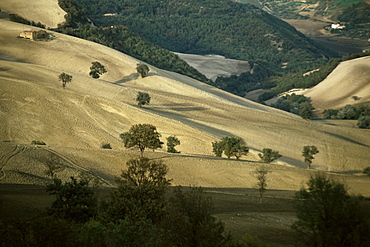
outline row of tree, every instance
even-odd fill
[[[339,110],[331,109],[325,109],[323,112],[324,118],[329,119],[349,119],[358,120],[357,125],[360,128],[370,129],[370,105],[366,104],[362,104],[355,107],[350,105],[346,105],[346,106]],[[359,100],[358,96],[351,97],[355,100]]]
[[[123,132],[120,136],[126,148],[139,148],[142,158],[144,155],[144,149],[152,149],[153,151],[162,147],[163,143],[160,139],[161,135],[157,130],[156,127],[150,124],[137,124],[131,126],[128,132]],[[248,154],[249,148],[246,143],[241,137],[233,136],[223,137],[220,141],[212,142],[213,153],[218,157],[222,157],[223,153],[229,159],[234,155],[238,160],[242,156]],[[306,164],[309,170],[315,154],[320,153],[316,146],[304,146],[303,148],[302,155]],[[269,163],[281,157],[278,151],[273,150],[269,148],[264,148],[259,156],[264,163]],[[167,152],[177,153],[179,152],[173,147],[180,144],[180,140],[175,136],[167,137]]]
[[[303,118],[306,119],[310,119],[312,116],[312,112],[314,108],[308,98],[302,95],[297,95],[293,93],[294,94],[284,96],[279,98],[276,103],[271,104],[271,106],[279,109],[299,115]]]

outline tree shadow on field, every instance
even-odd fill
[[[114,84],[119,84],[134,80],[138,79],[139,75],[138,73],[131,73],[130,75],[126,76],[125,76],[120,80],[113,83]]]
[[[140,73],[130,73],[132,74],[123,77],[122,79],[115,82],[112,84],[119,84],[131,81],[136,80],[140,77],[141,78],[139,74]],[[152,72],[150,72],[143,78],[156,75],[156,73]]]
[[[161,105],[149,107],[154,110],[163,110],[180,111],[203,111],[208,109],[209,108],[201,107],[197,107],[190,104],[161,104]]]
[[[151,108],[147,108],[147,110],[160,116],[172,119],[174,119],[184,124],[201,131],[212,135],[215,136],[215,140],[218,137],[232,136],[233,134],[229,132],[219,129],[194,121],[193,121],[189,118],[181,114],[172,112],[164,111],[160,109]]]

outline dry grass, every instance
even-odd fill
[[[348,104],[353,105],[366,104],[370,104],[370,74],[368,73],[370,70],[370,56],[369,56],[341,63],[326,79],[316,86],[304,92],[303,95],[311,98],[317,114],[321,114],[324,109],[340,109]],[[351,96],[357,96],[359,99],[355,101]]]
[[[370,161],[370,131],[303,120],[294,115],[249,101],[180,75],[152,67],[149,76],[143,79],[138,77],[135,70],[138,61],[124,54],[97,44],[56,33],[56,39],[48,42],[38,42],[16,38],[20,32],[31,27],[0,19],[0,142],[0,157],[0,197],[2,217],[12,215],[23,217],[34,215],[50,204],[51,200],[46,194],[43,187],[26,185],[31,184],[41,185],[47,183],[45,160],[53,156],[59,158],[65,169],[57,175],[66,180],[70,176],[77,176],[80,171],[86,171],[101,179],[104,186],[114,186],[114,177],[119,175],[128,160],[139,156],[138,150],[126,150],[119,138],[119,134],[128,130],[132,124],[149,123],[157,127],[164,141],[167,136],[176,135],[182,143],[176,148],[181,154],[168,154],[164,149],[154,152],[145,150],[145,155],[154,160],[162,159],[169,168],[168,178],[172,178],[172,185],[201,186],[212,196],[215,205],[214,214],[226,223],[226,227],[236,238],[249,233],[274,246],[296,246],[290,225],[295,219],[292,202],[287,199],[266,198],[261,205],[258,198],[244,194],[256,193],[253,171],[261,165],[257,153],[263,148],[268,147],[279,151],[284,157],[269,165],[268,196],[292,196],[317,170],[328,171],[330,176],[347,184],[351,193],[370,196],[369,178],[359,173]],[[237,135],[245,139],[251,149],[250,154],[239,161],[213,157],[211,142],[227,135]],[[346,88],[332,92],[344,99],[350,98],[354,92],[349,90],[348,79],[362,84],[355,93],[364,100],[369,96],[369,91],[360,89],[366,87],[366,82],[356,78],[357,73],[353,73],[351,62],[346,62],[340,69],[341,76],[332,75],[331,83],[346,84]],[[320,151],[313,163],[314,170],[307,171],[300,155],[303,145],[316,145]],[[93,79],[87,75],[92,61],[100,61],[109,71],[99,79]],[[148,92],[152,98],[151,104],[143,108],[137,107],[135,98],[138,91]],[[73,79],[64,90],[57,78],[62,71],[72,75]],[[325,104],[327,97],[316,97],[320,92],[320,87],[311,93],[315,104]],[[35,9],[40,18],[54,0],[45,1],[44,9]],[[321,95],[329,95],[333,89],[327,86],[321,86]],[[30,144],[32,140],[44,141],[48,145],[36,147]],[[365,66],[369,60],[359,59],[354,67]],[[100,148],[103,142],[112,144],[113,150]],[[8,12],[21,14],[14,6]],[[13,1],[3,1],[2,8]],[[54,24],[59,22],[52,18]]]
[[[31,21],[40,22],[48,27],[52,28],[56,28],[58,24],[64,22],[64,15],[67,13],[59,7],[57,0],[39,0],[35,1],[15,0],[2,0],[0,6],[2,11],[10,13],[19,15],[26,19]]]
[[[249,101],[180,75],[151,67],[150,75],[144,79],[136,77],[135,67],[138,61],[117,51],[94,43],[56,33],[56,39],[48,42],[38,42],[16,38],[19,33],[25,29],[24,25],[0,20],[0,52],[3,58],[0,62],[0,85],[2,89],[0,119],[3,124],[0,133],[0,140],[12,140],[20,144],[28,144],[34,139],[44,141],[53,149],[71,149],[65,155],[83,156],[85,160],[94,161],[97,167],[91,167],[91,163],[81,161],[81,165],[88,169],[95,169],[103,174],[116,175],[122,165],[120,153],[106,160],[100,159],[101,153],[110,152],[99,148],[102,142],[110,142],[116,152],[121,153],[124,149],[118,134],[128,130],[132,124],[149,123],[156,125],[164,140],[168,135],[176,135],[182,143],[177,149],[183,154],[171,157],[171,175],[177,184],[190,184],[220,187],[249,187],[243,181],[247,180],[250,168],[259,163],[251,163],[251,166],[233,161],[213,159],[211,142],[228,135],[236,135],[244,138],[253,151],[246,159],[254,162],[258,160],[257,152],[265,147],[277,150],[284,156],[274,165],[280,169],[287,170],[278,175],[274,189],[297,189],[308,176],[308,172],[293,167],[305,168],[301,155],[303,145],[316,145],[320,151],[313,162],[313,169],[357,173],[369,164],[370,131],[365,130],[326,125],[304,120],[294,115]],[[87,76],[92,61],[100,61],[109,71],[97,80]],[[143,109],[136,106],[135,98],[138,91],[148,92],[152,98],[151,104]],[[73,80],[64,91],[57,77],[62,71],[72,75]],[[7,177],[3,182],[18,182]],[[87,150],[74,155],[74,150]],[[184,173],[188,179],[184,179]]]
[[[200,72],[208,78],[214,81],[220,76],[228,77],[232,75],[239,75],[242,73],[247,72],[251,70],[249,62],[240,60],[232,59],[228,59],[222,56],[214,55],[200,55],[190,54],[176,53],[178,56]]]

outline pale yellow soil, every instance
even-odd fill
[[[188,64],[196,69],[208,78],[214,81],[219,77],[229,77],[232,75],[239,75],[244,72],[247,72],[251,70],[249,62],[240,60],[232,59],[228,59],[222,56],[216,55],[205,55],[207,56],[191,54],[176,53],[180,58],[188,63]]]
[[[366,130],[327,125],[304,120],[297,116],[262,105],[222,91],[184,76],[152,67],[148,77],[142,78],[137,76],[135,68],[138,61],[117,51],[94,43],[55,33],[56,39],[48,42],[27,40],[17,38],[20,32],[31,27],[0,19],[0,123],[0,140],[14,141],[0,146],[2,183],[40,183],[44,177],[44,166],[36,157],[43,157],[51,152],[64,158],[67,169],[60,174],[65,178],[84,169],[100,178],[108,185],[113,184],[113,176],[118,175],[127,160],[138,155],[138,150],[126,151],[118,135],[128,130],[132,124],[145,123],[153,124],[162,135],[163,142],[168,135],[176,135],[182,143],[176,147],[182,154],[169,154],[165,152],[166,146],[156,152],[144,151],[151,158],[162,158],[169,167],[169,177],[173,179],[173,184],[194,185],[213,187],[253,187],[255,182],[251,172],[262,163],[258,163],[258,152],[265,147],[280,151],[283,157],[269,166],[272,170],[269,188],[292,190],[299,189],[312,172],[305,169],[301,154],[304,145],[316,145],[321,152],[315,156],[312,168],[316,170],[345,172],[356,175],[334,175],[349,184],[353,192],[369,195],[370,179],[358,173],[370,163],[370,131]],[[241,161],[216,158],[212,155],[211,142],[232,134],[242,137],[251,148],[251,153]],[[100,61],[109,71],[99,79],[89,78],[89,68],[94,61]],[[136,104],[135,98],[139,91],[148,92],[152,99],[150,105],[140,108]],[[73,79],[64,90],[57,78],[62,71],[72,75]],[[19,144],[30,144],[32,140],[46,141],[49,150]],[[110,142],[114,150],[104,150],[100,148],[102,142]]]
[[[10,13],[19,15],[27,20],[36,22],[36,23],[40,22],[48,27],[52,28],[56,28],[57,26],[65,21],[64,16],[67,13],[58,6],[58,0],[32,0],[28,1],[22,0],[1,0],[0,5],[1,10]]]
[[[320,115],[324,109],[340,109],[348,104],[353,105],[366,104],[370,104],[370,56],[369,56],[341,63],[326,79],[316,86],[303,92],[303,95],[311,98],[316,113]],[[357,96],[360,100],[354,100],[351,96]]]

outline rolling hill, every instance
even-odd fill
[[[316,113],[320,115],[324,109],[340,109],[348,104],[353,105],[370,104],[370,76],[368,72],[370,69],[370,56],[365,57],[343,62],[323,81],[316,86],[303,92],[306,97],[310,97],[315,108]],[[353,100],[352,96],[359,96],[358,100]]]
[[[32,27],[0,19],[0,80],[1,96],[0,100],[1,144],[1,183],[43,183],[45,178],[42,158],[54,153],[65,161],[67,169],[60,175],[65,178],[81,170],[85,170],[101,178],[108,185],[113,185],[114,178],[124,167],[124,162],[138,155],[138,151],[125,149],[118,135],[128,130],[131,125],[139,123],[150,123],[157,127],[164,141],[167,136],[176,135],[182,143],[177,148],[182,154],[167,154],[164,148],[158,152],[145,151],[146,156],[157,159],[161,158],[169,167],[169,177],[173,178],[173,184],[193,185],[209,187],[254,187],[252,170],[261,165],[256,155],[263,148],[268,147],[279,151],[284,157],[268,166],[272,171],[269,189],[298,190],[312,172],[306,170],[300,154],[304,145],[316,145],[320,151],[313,163],[313,169],[342,173],[335,176],[346,181],[353,192],[369,195],[368,186],[369,181],[366,177],[349,175],[357,173],[367,166],[370,159],[370,132],[366,130],[326,125],[304,120],[294,115],[238,97],[187,77],[150,66],[150,75],[145,78],[138,78],[135,68],[139,61],[105,46],[54,32],[55,39],[50,41],[34,41],[17,38],[19,33]],[[230,134],[242,137],[252,149],[250,154],[239,161],[213,157],[211,142]],[[109,71],[99,79],[89,78],[89,68],[94,61],[100,61]],[[152,98],[151,104],[143,108],[136,106],[135,97],[139,91],[148,92]],[[64,90],[57,76],[63,72],[73,75],[73,79]],[[33,139],[47,142],[47,147],[37,147],[29,145]],[[110,142],[114,150],[104,150],[100,148],[102,142]]]

